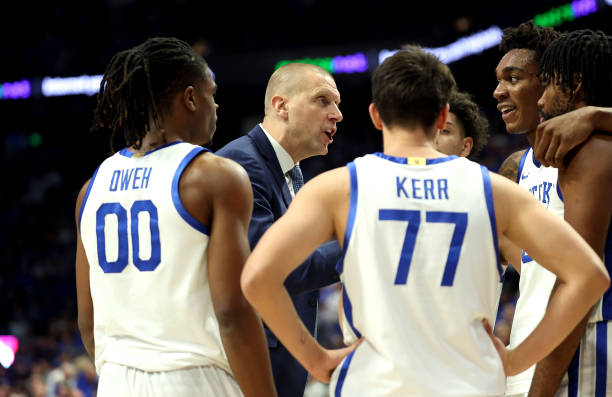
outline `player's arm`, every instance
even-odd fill
[[[198,219],[205,220],[209,214],[210,234],[208,253],[208,274],[212,301],[218,322],[223,345],[235,378],[246,397],[259,396],[276,396],[267,344],[260,319],[244,297],[240,288],[240,275],[250,250],[247,237],[247,232],[252,209],[252,192],[246,172],[237,164],[230,160],[207,154],[195,159],[185,172],[190,174],[181,178],[180,187],[181,198],[187,210]],[[199,191],[204,193],[207,200],[192,200],[203,195],[193,193]],[[208,162],[205,167],[197,168],[200,164]]]
[[[274,195],[269,187],[271,176],[268,169],[250,156],[241,151],[225,150],[222,155],[235,161],[247,170],[253,191],[253,210],[249,230],[249,239],[250,245],[253,249],[268,228],[276,221],[277,215],[273,209]],[[298,268],[288,276],[284,284],[292,296],[311,291],[330,285],[338,281],[338,276],[335,270],[335,265],[340,255],[340,249],[336,240],[322,245],[312,252]]]
[[[521,258],[522,250],[508,238],[504,235],[501,235],[498,242],[499,250],[502,261],[505,265],[512,265],[517,271],[520,275],[521,269]]]
[[[343,235],[343,230],[348,214],[349,178],[348,169],[342,168],[323,173],[304,186],[292,202],[288,210],[263,236],[247,261],[242,276],[242,287],[247,298],[255,307],[269,327],[296,359],[317,379],[326,383],[330,382],[331,372],[354,347],[335,350],[324,349],[311,335],[300,319],[284,285],[284,280],[308,255],[322,243],[335,236]],[[340,220],[343,216],[344,223]]]
[[[612,133],[612,108],[606,108],[590,106],[586,106],[555,117],[543,122],[538,125],[536,133],[536,144],[534,150],[535,157],[545,166],[563,167],[564,159],[568,152],[587,140],[594,130],[599,130]]]
[[[93,303],[90,290],[89,265],[82,242],[79,227],[79,218],[82,204],[90,181],[87,181],[82,188],[78,196],[76,204],[75,213],[77,236],[77,242],[75,266],[77,298],[78,325],[82,341],[86,350],[92,361],[95,360],[94,337],[93,331],[94,327],[93,320]]]
[[[531,334],[515,349],[509,351],[497,340],[496,346],[502,358],[507,376],[518,374],[545,357],[565,339],[609,286],[609,276],[600,258],[576,231],[563,220],[552,214],[525,190],[497,175],[491,174],[498,233],[503,234],[520,247],[528,252],[539,263],[557,276],[559,284],[551,295],[546,312],[541,321]]]
[[[560,172],[560,182],[564,196],[565,204],[564,217],[597,253],[602,258],[612,215],[612,160],[612,137],[596,136],[591,137],[579,150],[569,164],[566,170]],[[588,317],[588,313],[580,323],[564,341],[549,355],[537,365],[531,387],[530,396],[554,396],[561,381],[574,355],[586,328]]]
[[[506,158],[500,166],[497,173],[507,178],[516,183],[518,178],[518,172],[520,167],[520,163],[523,156],[526,150],[520,150],[513,153]]]
[[[340,255],[340,249],[337,241],[328,241],[318,247],[292,272],[288,275],[284,285],[292,296],[311,291],[333,284],[339,280],[335,267]],[[253,248],[263,235],[276,220],[271,207],[267,183],[252,175],[251,182],[253,188],[254,202],[253,216],[249,230],[249,240]]]
[[[510,239],[506,238],[503,235],[499,237],[499,250],[502,260],[506,264],[511,264],[518,272],[520,275],[521,269],[521,249],[510,241]],[[504,160],[497,173],[517,183],[520,164],[521,160],[526,150],[520,150],[513,153]]]

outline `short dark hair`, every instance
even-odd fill
[[[98,102],[95,110],[92,131],[103,130],[111,130],[110,143],[113,152],[114,137],[117,131],[122,131],[127,145],[139,148],[145,135],[150,128],[151,121],[160,129],[160,118],[165,116],[171,110],[172,100],[175,94],[190,85],[197,87],[208,77],[206,73],[208,66],[204,59],[187,43],[175,38],[152,38],[135,47],[115,54],[109,63],[103,76],[97,98]]]
[[[551,43],[544,53],[540,65],[539,76],[542,81],[553,82],[568,90],[572,96],[577,82],[581,82],[584,94],[584,98],[587,105],[602,106],[612,106],[612,38],[601,31],[587,29],[571,32]]]
[[[455,80],[449,68],[433,55],[414,45],[409,45],[404,47],[392,56],[384,60],[375,70],[372,77],[372,92],[373,102],[380,114],[382,121],[388,126],[397,124],[409,127],[420,125],[427,127],[432,126],[440,112],[448,102],[451,92],[456,86]]]
[[[473,139],[473,147],[469,157],[473,158],[479,153],[486,144],[489,135],[488,131],[489,123],[487,119],[480,110],[477,104],[473,101],[471,96],[467,93],[457,91],[453,91],[449,100],[450,110],[457,118],[461,123],[465,132],[465,136]]]
[[[516,27],[510,27],[503,30],[502,38],[499,47],[502,52],[506,53],[514,49],[522,49],[533,50],[535,54],[533,61],[538,64],[545,49],[556,39],[562,36],[562,33],[551,28],[534,25],[532,20],[520,24]]]

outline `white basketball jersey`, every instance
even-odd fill
[[[519,282],[520,297],[517,302],[511,330],[509,347],[514,348],[522,342],[535,328],[543,317],[556,279],[555,275],[534,261],[524,250],[521,259],[521,272]],[[530,147],[522,157],[517,178],[518,184],[531,192],[549,211],[562,218],[564,214],[564,205],[558,182],[558,169],[553,167],[543,167],[533,156],[533,151]],[[528,392],[531,384],[535,369],[535,364],[525,371],[515,376],[508,377],[506,389],[506,395],[511,395]]]
[[[342,258],[337,265],[344,286],[343,299],[344,336],[346,341],[363,336],[364,342],[341,363],[332,376],[331,393],[335,396],[449,396],[502,395],[504,390],[505,378],[501,360],[480,321],[485,317],[492,325],[495,319],[502,273],[497,248],[497,234],[489,173],[487,169],[466,159],[453,156],[438,159],[398,158],[378,153],[358,158],[348,165],[351,183],[350,208]]]
[[[139,156],[125,149],[105,160],[94,174],[83,202],[79,220],[81,236],[90,268],[90,283],[94,309],[95,362],[98,373],[107,361],[147,371],[162,371],[213,364],[231,373],[221,340],[217,320],[214,313],[207,274],[207,256],[209,229],[189,214],[184,207],[178,193],[179,178],[191,160],[206,149],[183,142],[176,142]]]

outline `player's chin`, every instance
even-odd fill
[[[508,134],[519,135],[519,134],[523,134],[528,130],[525,128],[521,128],[521,126],[515,123],[510,123],[506,124],[506,130]]]

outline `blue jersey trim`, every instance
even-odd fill
[[[343,298],[343,305],[344,313],[348,322],[351,327],[352,330],[357,337],[357,338],[361,338],[361,334],[356,328],[353,323],[352,306],[351,302],[346,291],[346,284],[345,286],[343,282],[343,292],[342,290]]]
[[[522,172],[524,166],[525,160],[529,152],[529,149],[527,149],[523,154],[521,157],[521,158],[517,174],[516,179],[516,183],[519,183]]]
[[[83,213],[84,208],[96,177],[99,167],[95,170],[95,171],[90,181],[81,205],[78,223],[79,233],[81,229],[81,221]]]
[[[349,171],[350,181],[350,202],[349,211],[345,233],[343,247],[341,255],[336,265],[336,269],[339,275],[343,274],[344,260],[353,230],[356,215],[358,196],[358,183],[355,162],[351,162],[346,165]]]
[[[348,370],[351,362],[356,350],[353,350],[345,359],[342,365],[336,385],[334,393],[334,397],[341,397],[341,393]]]
[[[179,193],[179,189],[178,187],[180,178],[184,170],[191,161],[200,153],[209,150],[201,147],[196,147],[187,154],[178,167],[173,178],[172,187],[172,198],[175,206],[179,214],[186,222],[197,230],[209,236],[210,236],[210,232],[209,227],[201,223],[188,212],[183,205]]]
[[[607,366],[607,330],[608,322],[605,321],[596,323],[596,363],[595,386],[595,397],[606,397]]]
[[[573,358],[569,365],[567,373],[568,377],[568,397],[577,397],[578,395],[579,368],[580,356],[580,350],[581,346],[579,345]]]
[[[401,164],[408,164],[408,158],[391,156],[380,152],[375,152],[373,155],[387,160]],[[429,165],[441,163],[453,160],[459,157],[455,155],[449,155],[451,156],[436,158],[426,158],[426,165]]]
[[[150,154],[158,150],[174,145],[179,143],[183,143],[183,141],[174,141],[176,142],[171,142],[167,144],[158,147],[150,151],[146,152],[143,156],[149,155]],[[136,154],[127,148],[123,148],[119,153],[121,155],[125,157],[131,158]]]
[[[481,166],[481,171],[483,179],[484,192],[491,226],[491,230],[493,238],[493,244],[495,251],[496,260],[497,264],[497,268],[500,276],[500,283],[504,280],[500,257],[499,253],[498,240],[493,198],[491,183],[489,171],[485,166]]]
[[[538,168],[540,168],[542,165],[535,157],[533,153],[533,148],[531,148],[532,153],[531,157],[534,165]]]

